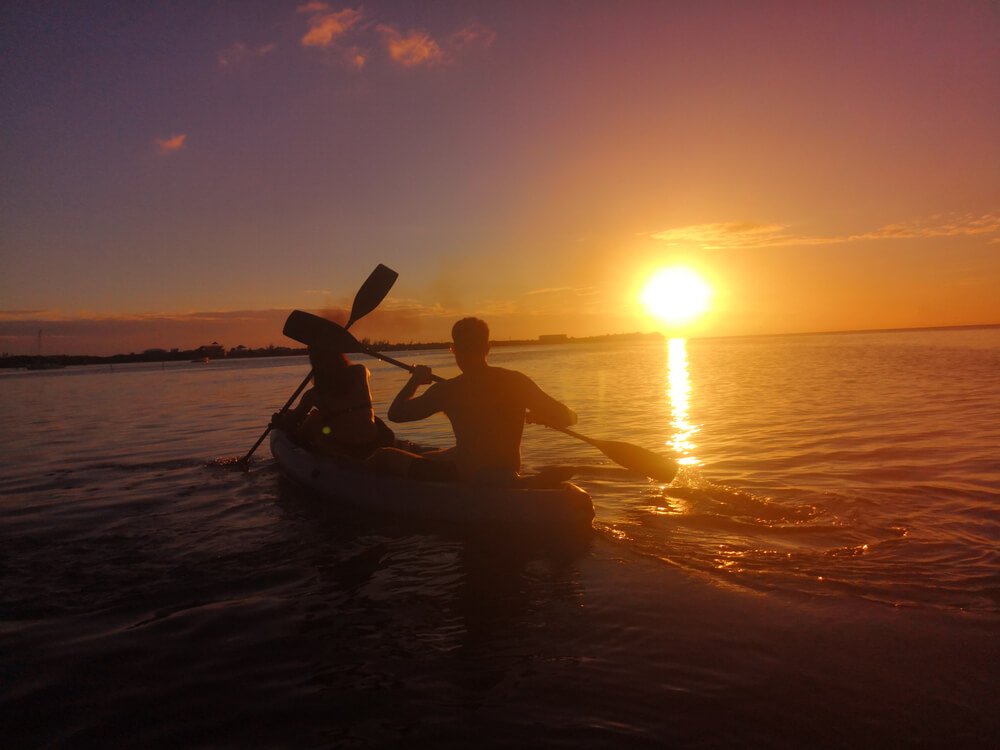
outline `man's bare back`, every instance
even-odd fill
[[[408,421],[424,418],[441,411],[450,419],[457,443],[452,456],[462,477],[470,477],[486,472],[508,471],[517,472],[520,467],[520,444],[526,412],[530,412],[532,421],[567,426],[575,422],[575,415],[566,407],[545,393],[529,378],[520,372],[487,365],[480,368],[475,368],[445,382],[432,385],[424,394],[408,400],[403,408],[391,409],[388,417],[394,421]]]
[[[458,321],[453,329],[453,351],[462,374],[446,381],[436,383],[421,395],[416,395],[417,387],[434,382],[430,368],[418,365],[389,408],[388,417],[393,422],[416,421],[442,411],[450,419],[457,445],[447,453],[454,462],[459,478],[468,479],[514,476],[520,467],[520,442],[526,415],[531,422],[563,427],[575,424],[577,416],[569,408],[545,393],[527,376],[519,372],[488,365],[485,358],[489,350],[487,325],[481,320],[469,318]],[[390,457],[382,456],[378,466],[389,467],[395,463]]]

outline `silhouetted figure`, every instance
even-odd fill
[[[334,456],[338,455],[365,459],[376,447],[394,445],[394,434],[381,420],[375,417],[369,383],[370,373],[364,365],[351,363],[343,354],[330,348],[310,346],[308,352],[313,371],[314,385],[302,397],[297,407],[284,413],[276,413],[271,420],[273,425],[288,432],[295,441],[317,453]]]
[[[508,484],[516,481],[520,465],[520,442],[525,421],[567,427],[576,423],[576,414],[563,404],[546,394],[528,377],[520,372],[492,366],[487,363],[489,348],[489,329],[485,322],[476,318],[464,318],[454,325],[452,331],[452,351],[462,374],[446,381],[435,383],[420,395],[415,395],[419,387],[433,382],[430,367],[418,365],[389,408],[387,417],[394,422],[416,421],[442,411],[451,422],[456,442],[455,448],[419,455],[397,449],[385,448],[376,451],[368,462],[374,469],[416,478],[473,480],[491,484]]]

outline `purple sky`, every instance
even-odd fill
[[[289,309],[343,307],[376,263],[391,265],[401,276],[380,314],[359,323],[358,334],[404,340],[441,340],[461,314],[486,316],[497,338],[651,330],[658,326],[635,302],[644,281],[661,266],[682,265],[699,271],[714,289],[712,310],[681,334],[729,334],[1000,322],[1000,5],[990,2],[367,2],[362,4],[273,2],[6,2],[0,14],[3,182],[0,204],[0,351],[34,354],[40,328],[48,353],[111,353],[221,341],[228,346],[281,344],[280,320]]]

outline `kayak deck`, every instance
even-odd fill
[[[395,515],[476,526],[517,526],[550,529],[589,529],[594,515],[593,504],[589,493],[567,481],[554,488],[493,487],[469,483],[420,481],[366,471],[360,464],[349,460],[315,455],[293,442],[282,430],[271,431],[270,445],[272,454],[285,475],[297,484],[323,495],[336,498],[363,509]]]

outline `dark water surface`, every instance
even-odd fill
[[[686,465],[668,487],[628,474],[585,445],[535,426],[525,429],[524,456],[528,469],[557,463],[577,467],[576,481],[595,497],[595,533],[583,540],[544,540],[446,529],[366,515],[302,492],[280,479],[264,445],[249,474],[205,463],[245,451],[306,372],[304,358],[0,374],[0,416],[9,429],[0,450],[0,726],[5,746],[274,746],[599,747],[877,745],[996,747],[998,741],[997,637],[1000,620],[1000,329],[693,341],[631,346],[576,345],[495,350],[493,363],[523,370],[579,412],[581,433],[680,453]],[[370,361],[380,414],[406,376],[401,371]],[[407,437],[444,446],[450,433],[442,418],[405,429]],[[445,351],[403,354],[449,376],[454,370]]]

